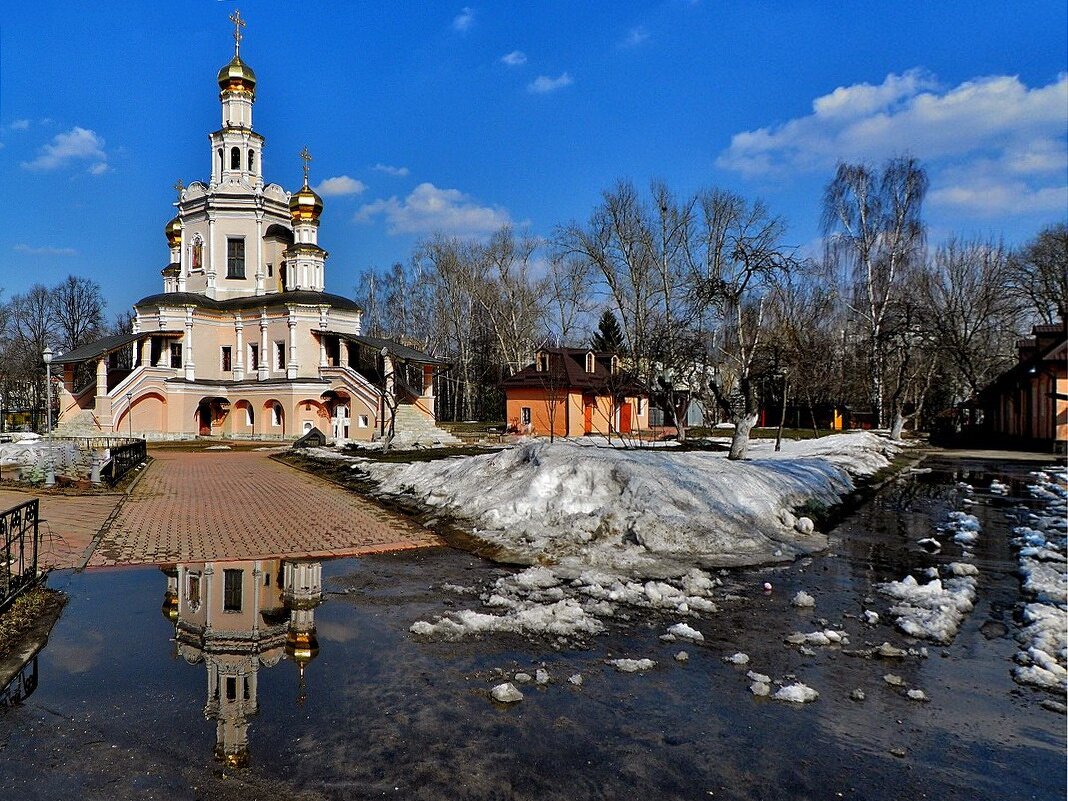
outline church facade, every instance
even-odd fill
[[[73,434],[143,436],[150,439],[214,436],[293,439],[317,427],[332,441],[368,440],[394,430],[398,423],[434,433],[434,374],[441,361],[398,343],[361,336],[361,310],[353,300],[324,291],[327,253],[317,242],[324,201],[308,186],[309,154],[304,149],[304,184],[293,193],[264,179],[265,138],[252,128],[257,76],[240,57],[241,19],[235,14],[235,53],[218,74],[221,127],[210,135],[210,179],[178,185],[177,214],[164,228],[171,258],[162,271],[163,291],[136,302],[132,331],[90,343],[53,359],[62,369],[58,431]]]

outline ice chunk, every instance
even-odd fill
[[[770,683],[758,682],[754,681],[750,686],[750,692],[754,695],[760,697],[767,697],[770,693]]]
[[[535,680],[538,685],[544,685],[550,683],[550,674],[545,670],[540,668],[535,671]]]
[[[674,659],[679,662],[685,662],[689,660],[689,654],[685,651],[680,651],[675,654]]]
[[[880,618],[879,614],[873,611],[869,610],[865,610],[863,613],[863,618],[865,623],[869,625],[877,625]]]
[[[814,529],[814,523],[809,517],[800,517],[795,524],[795,529],[800,533],[804,535],[809,535],[813,533]]]
[[[800,682],[782,687],[772,696],[777,700],[785,701],[795,703],[805,703],[813,701],[817,699],[819,694],[816,690]]]
[[[691,640],[695,642],[700,642],[704,641],[704,635],[699,631],[691,627],[685,623],[678,623],[669,627],[668,632],[676,637]]]
[[[913,700],[924,702],[929,700],[928,696],[921,689],[911,689],[906,692],[907,697]]]
[[[517,702],[523,700],[523,695],[513,683],[509,682],[492,687],[491,694],[494,700],[498,702],[508,704]]]
[[[575,686],[581,686],[583,682],[583,678],[580,673],[576,673],[569,676],[568,681],[571,684]]]
[[[801,589],[791,600],[792,605],[799,608],[810,608],[815,606],[815,600],[813,596]]]
[[[517,672],[514,677],[514,681],[521,683],[529,683],[532,679],[529,673],[523,672]]]
[[[724,661],[736,665],[743,665],[748,664],[750,660],[748,655],[742,652],[738,652],[730,656],[724,658]]]
[[[752,682],[763,684],[771,684],[771,678],[767,675],[750,670],[746,675]]]
[[[613,665],[619,672],[636,672],[649,670],[656,665],[656,661],[646,658],[638,659],[624,658],[619,659],[607,660],[607,664]]]

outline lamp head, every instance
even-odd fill
[[[53,351],[49,345],[43,350],[43,359],[46,364],[50,364],[53,359]]]

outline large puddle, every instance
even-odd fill
[[[508,571],[463,552],[442,548],[334,561],[234,561],[55,574],[50,583],[70,593],[70,602],[39,659],[37,688],[24,703],[0,714],[0,798],[472,798],[699,798],[734,799],[1065,798],[1065,718],[1040,706],[1053,695],[1012,682],[1017,606],[1021,598],[1006,508],[1031,501],[1023,489],[1030,467],[929,461],[930,471],[891,484],[836,528],[829,553],[790,566],[739,571],[725,575],[719,612],[687,621],[705,634],[704,644],[687,643],[688,662],[673,659],[681,645],[659,639],[675,618],[637,611],[583,646],[502,636],[448,643],[423,641],[408,633],[412,623],[476,601],[441,588],[489,582]],[[978,601],[950,646],[927,645],[928,657],[889,662],[846,655],[838,648],[815,648],[810,655],[783,643],[789,633],[829,626],[847,630],[854,648],[883,643],[919,647],[885,621],[871,629],[858,620],[864,609],[886,610],[872,584],[961,558],[958,545],[931,556],[915,543],[959,505],[957,481],[973,483],[983,533],[970,560],[979,568]],[[800,707],[749,694],[748,668],[778,678],[792,675],[820,692],[818,701]],[[491,686],[538,667],[549,671],[549,684],[523,686],[525,700],[505,708],[489,699]],[[658,666],[646,673],[620,674],[604,662],[615,657],[653,658]],[[915,702],[881,678],[891,671],[931,699]],[[817,597],[815,609],[796,609],[788,601],[801,588]],[[993,477],[1011,484],[1007,498],[982,492]],[[751,657],[741,668],[722,660],[739,650]],[[856,687],[867,694],[862,703],[849,699]],[[584,677],[579,687],[566,680],[577,672]]]

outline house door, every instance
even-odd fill
[[[198,428],[200,436],[211,436],[211,424],[212,416],[210,404],[206,401],[202,401],[198,406],[197,416],[198,418]]]
[[[333,435],[335,442],[343,442],[349,440],[349,428],[350,424],[349,409],[348,405],[340,404],[335,409],[334,416],[332,421]]]
[[[631,405],[625,401],[620,405],[619,418],[619,432],[623,434],[629,434],[631,431]]]
[[[584,404],[584,434],[588,434],[592,433],[593,404],[588,402]]]

